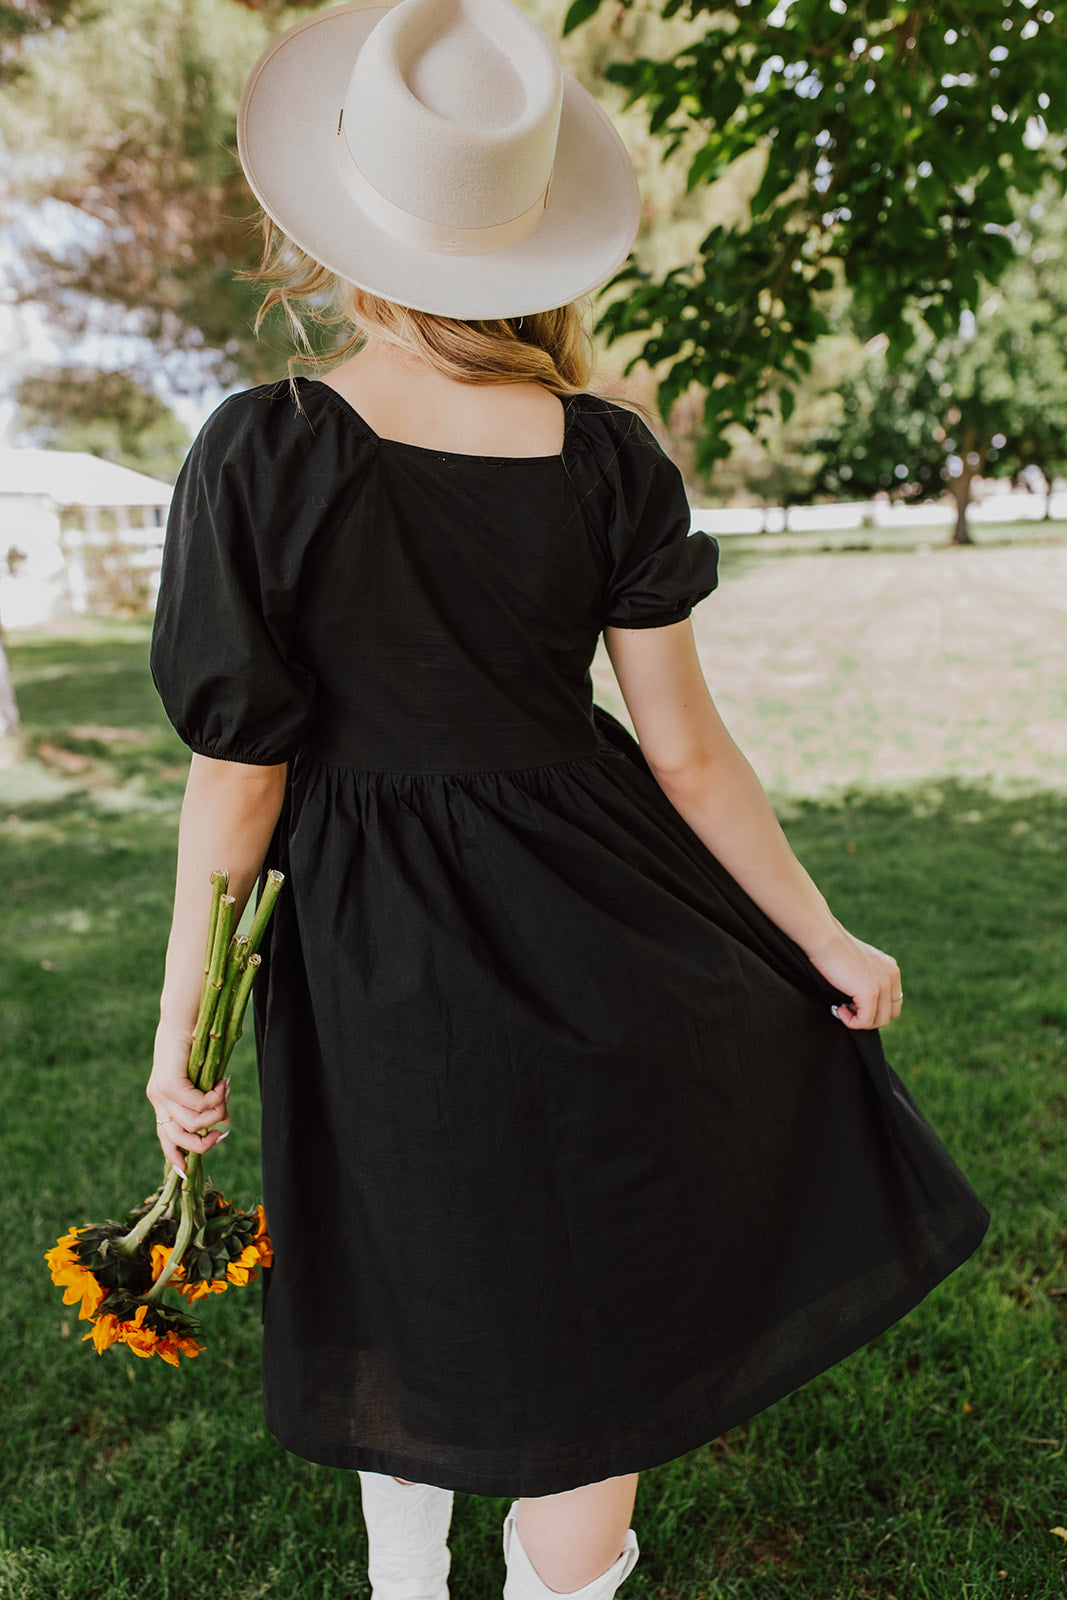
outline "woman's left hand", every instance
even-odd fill
[[[831,1009],[838,1020],[853,1030],[881,1029],[899,1016],[903,999],[899,966],[894,958],[877,947],[860,940],[834,918],[835,930],[830,939],[819,947],[807,951],[809,960],[824,977],[851,998]]]
[[[182,1151],[205,1153],[229,1134],[229,1079],[222,1079],[211,1091],[201,1092],[190,1082],[187,1071],[193,1033],[161,1020],[156,1032],[152,1072],[145,1092],[155,1111],[159,1141],[168,1162],[184,1175],[186,1169]],[[200,1132],[218,1123],[224,1124],[217,1132]]]

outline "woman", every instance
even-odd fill
[[[267,217],[286,231],[264,305],[329,302],[353,332],[327,378],[298,377],[228,397],[205,422],[182,469],[168,522],[150,665],[168,716],[194,753],[180,827],[176,898],[149,1095],[170,1162],[227,1136],[226,1089],[198,1093],[184,1074],[200,987],[210,868],[227,865],[238,917],[264,869],[286,873],[255,992],[265,1207],[276,1254],[264,1292],[264,1404],[268,1428],[298,1455],[360,1471],[374,1600],[445,1600],[453,1491],[517,1496],[504,1519],[505,1600],[609,1600],[639,1557],[631,1518],[637,1475],[750,1417],[889,1327],[976,1249],[990,1216],[883,1056],[879,1035],[903,1003],[898,963],[844,928],[790,850],[755,774],[724,728],[703,679],[688,615],[717,585],[715,540],[693,531],[680,474],[635,411],[589,390],[589,345],[576,302],[618,269],[635,239],[640,203],[631,163],[609,120],[560,64],[550,41],[507,0],[402,0],[392,7],[344,5],[311,16],[277,38],[252,69],[237,116],[240,159]],[[638,741],[593,701],[589,665],[602,632]]]

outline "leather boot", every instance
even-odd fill
[[[507,1572],[503,1590],[503,1600],[560,1600],[561,1592],[548,1588],[537,1573],[521,1541],[516,1521],[517,1500],[506,1515],[503,1527],[503,1545]],[[638,1540],[632,1527],[627,1530],[622,1552],[612,1566],[580,1589],[566,1593],[565,1600],[611,1600],[622,1582],[632,1570],[639,1556]]]
[[[371,1600],[449,1600],[448,1577],[452,1555],[446,1543],[453,1509],[453,1490],[431,1485],[400,1483],[393,1476],[360,1470],[362,1506],[369,1544],[368,1575],[372,1588]]]

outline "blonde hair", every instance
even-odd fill
[[[502,384],[534,380],[562,398],[588,389],[596,365],[596,347],[586,324],[588,297],[548,310],[508,318],[460,319],[407,308],[341,278],[289,239],[262,209],[258,219],[263,236],[262,257],[256,269],[235,271],[235,277],[269,285],[252,325],[256,335],[267,312],[277,304],[284,312],[299,349],[287,361],[290,388],[298,408],[300,404],[293,368],[298,362],[321,372],[364,346],[372,338],[425,361],[446,377],[468,384]],[[305,322],[330,327],[341,325],[354,330],[343,344],[321,355],[312,348]],[[649,408],[627,397],[608,394],[598,389],[595,393],[637,411],[655,427]]]

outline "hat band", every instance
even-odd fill
[[[336,131],[343,137],[343,151],[340,166],[342,178],[351,195],[370,219],[386,231],[402,241],[433,252],[459,256],[492,253],[520,240],[532,231],[546,207],[554,169],[541,195],[520,215],[500,223],[476,228],[449,227],[416,215],[397,205],[376,188],[358,166],[342,129],[343,107]]]

